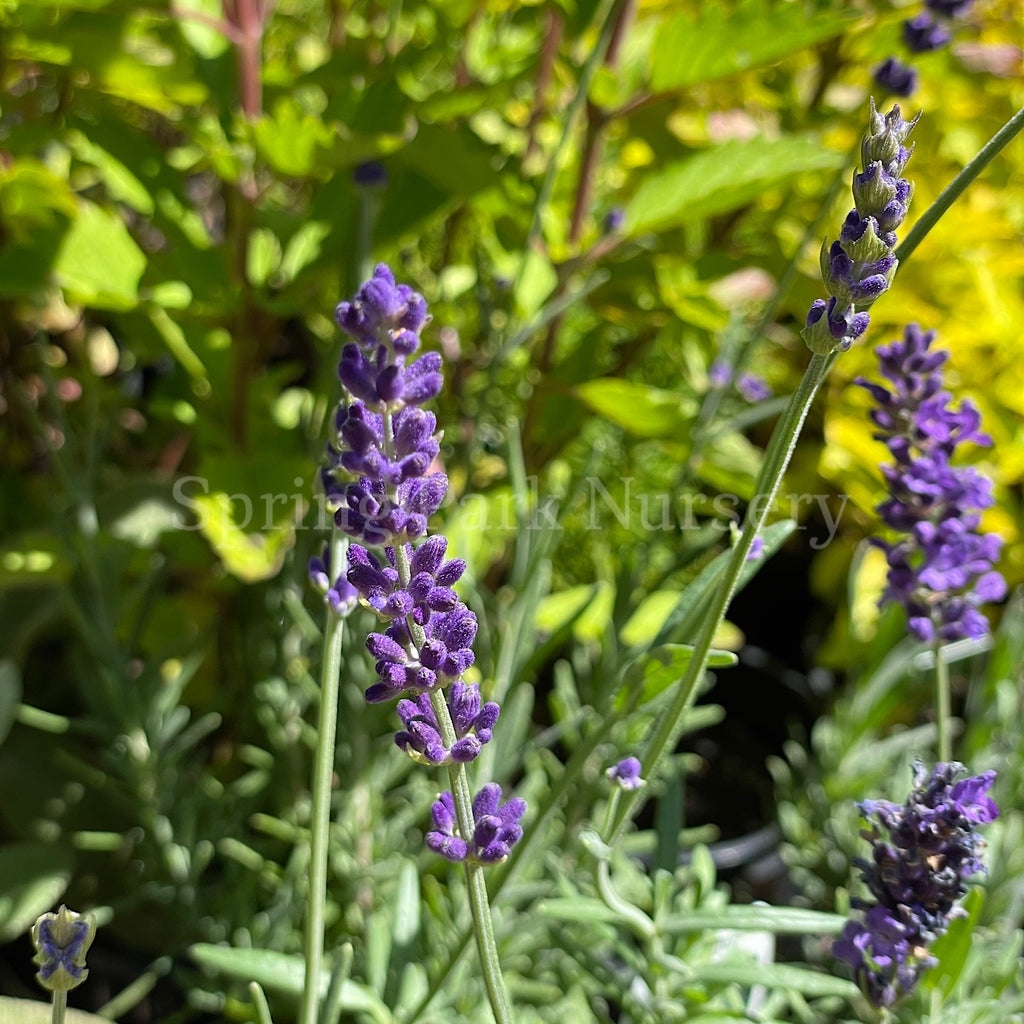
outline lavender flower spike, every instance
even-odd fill
[[[322,479],[339,528],[356,542],[349,545],[347,574],[335,584],[325,558],[315,560],[310,574],[328,600],[360,601],[383,621],[382,631],[370,633],[365,644],[375,660],[376,681],[364,694],[371,704],[396,699],[402,726],[395,735],[396,745],[419,764],[450,767],[468,832],[470,793],[462,765],[477,758],[500,716],[498,703],[482,701],[479,686],[461,678],[473,664],[477,617],[459,599],[454,587],[467,569],[462,559],[446,559],[447,541],[442,535],[427,537],[428,522],[447,494],[448,478],[430,470],[440,451],[435,415],[421,407],[443,387],[441,356],[432,351],[415,359],[422,329],[430,320],[424,298],[405,284],[397,284],[389,267],[380,264],[352,301],[338,304],[336,321],[353,339],[342,352],[338,375],[347,394],[334,419],[334,435]],[[500,788],[493,783],[483,787],[473,804],[475,823],[472,837],[461,835],[454,796],[443,793],[432,809],[436,829],[426,836],[431,848],[450,860],[487,864],[501,862],[522,833],[518,823],[526,803],[515,798],[499,808]]]
[[[891,388],[858,378],[856,382],[870,392],[877,404],[870,417],[879,430],[874,436],[885,443],[895,462],[882,468],[890,494],[877,508],[886,525],[906,536],[896,542],[876,542],[886,553],[889,569],[883,603],[898,602],[907,610],[909,632],[922,641],[980,638],[988,634],[989,624],[976,606],[1005,596],[1006,583],[994,567],[1003,541],[995,534],[979,534],[980,511],[993,505],[990,481],[971,467],[950,465],[957,448],[966,443],[991,445],[990,437],[980,432],[980,413],[968,400],[954,408],[951,395],[943,390],[942,369],[950,353],[930,349],[936,335],[911,324],[906,328],[902,339],[877,349],[881,371]]]
[[[998,818],[998,808],[986,794],[996,777],[993,771],[955,782],[965,770],[961,763],[938,763],[929,773],[920,761],[914,765],[914,790],[903,807],[884,801],[864,801],[858,806],[870,827],[860,834],[872,844],[872,860],[855,860],[874,901],[853,899],[853,906],[866,911],[864,922],[850,920],[832,951],[851,967],[855,980],[874,1007],[887,1007],[913,990],[924,970],[934,962],[926,947],[947,930],[950,919],[962,913],[957,903],[967,893],[967,880],[984,870],[979,857],[984,844],[975,827]]]
[[[845,351],[865,332],[869,322],[868,307],[888,289],[897,267],[895,255],[896,231],[906,216],[912,193],[912,182],[900,176],[913,151],[904,145],[918,119],[903,121],[897,104],[885,115],[878,113],[872,99],[869,129],[861,144],[861,171],[853,177],[854,209],[847,215],[838,240],[823,243],[820,259],[822,277],[830,297],[812,302],[802,337],[813,353],[827,355],[836,350]]]

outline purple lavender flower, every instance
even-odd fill
[[[955,781],[966,770],[960,763],[939,763],[929,772],[919,760],[914,767],[914,789],[903,807],[884,801],[864,801],[858,805],[870,827],[861,833],[872,845],[872,860],[855,860],[874,900],[853,899],[853,907],[866,910],[864,923],[851,919],[832,951],[851,967],[856,982],[875,1007],[891,1006],[898,998],[912,991],[924,970],[934,962],[926,947],[947,929],[950,919],[960,913],[958,904],[967,891],[967,880],[984,870],[979,857],[984,844],[975,827],[998,818],[998,808],[986,794],[996,777],[993,771]]]
[[[936,51],[948,45],[952,37],[952,33],[943,25],[936,21],[926,10],[913,17],[904,21],[902,26],[904,43],[911,52],[920,53]]]
[[[630,756],[620,761],[615,765],[606,770],[606,774],[609,779],[616,783],[624,790],[634,790],[645,784],[641,776],[641,762],[635,757]]]
[[[603,228],[606,234],[617,234],[621,231],[625,223],[625,211],[620,207],[614,207],[605,214],[603,221]]]
[[[918,84],[918,74],[914,68],[895,57],[890,56],[873,70],[873,80],[879,88],[893,95],[906,99],[916,91]]]
[[[493,782],[482,787],[473,801],[474,833],[470,842],[459,835],[457,817],[453,798],[451,792],[443,792],[432,806],[432,816],[437,829],[426,834],[426,843],[437,853],[454,862],[468,859],[481,864],[497,864],[506,859],[512,847],[522,836],[522,829],[518,823],[526,809],[525,801],[520,798],[512,799],[501,805],[502,788]]]
[[[54,992],[67,991],[76,987],[84,981],[88,974],[85,964],[86,955],[95,935],[95,923],[91,916],[83,916],[66,908],[63,904],[56,913],[46,913],[39,917],[32,928],[32,940],[37,952],[34,961],[39,967],[37,979],[47,989]]]
[[[905,218],[912,193],[912,184],[901,175],[913,151],[904,145],[918,119],[903,121],[897,104],[885,115],[878,113],[872,99],[869,128],[861,144],[861,170],[853,179],[854,208],[847,216],[837,241],[823,244],[820,258],[821,274],[831,298],[816,300],[812,303],[802,335],[809,348],[817,354],[827,355],[836,350],[845,351],[868,328],[869,316],[865,311],[889,286],[897,267],[895,255],[896,230]]]
[[[891,389],[859,378],[855,381],[870,392],[878,406],[870,415],[895,462],[882,468],[890,496],[877,507],[885,524],[907,536],[895,542],[875,541],[886,553],[889,569],[883,603],[897,601],[907,609],[909,631],[921,641],[979,638],[988,634],[989,624],[976,606],[1002,598],[1007,590],[1004,579],[994,568],[1003,541],[995,534],[979,534],[980,511],[993,505],[990,481],[973,468],[950,465],[957,448],[969,442],[988,446],[992,440],[980,431],[980,413],[968,400],[954,408],[951,395],[943,390],[942,369],[950,353],[930,350],[936,332],[924,332],[914,323],[906,328],[903,339],[877,349],[882,374],[890,383]]]
[[[467,568],[461,559],[445,559],[448,543],[442,535],[427,537],[428,522],[448,492],[445,474],[430,471],[439,452],[436,417],[421,406],[440,392],[442,357],[432,351],[416,358],[422,328],[430,321],[424,298],[407,286],[397,284],[389,268],[381,264],[352,301],[338,304],[337,324],[355,340],[343,348],[338,374],[347,394],[334,419],[334,433],[322,479],[324,492],[335,508],[335,525],[356,542],[349,545],[344,601],[360,600],[385,623],[382,631],[370,633],[365,644],[375,660],[376,681],[364,694],[371,704],[398,698],[397,711],[403,726],[395,735],[396,745],[421,764],[454,766],[474,760],[490,739],[501,710],[495,702],[483,702],[478,686],[461,678],[473,664],[477,617],[460,601],[454,587]],[[454,800],[445,793],[433,807],[437,830],[426,837],[431,847],[449,859],[493,863],[503,859],[522,832],[517,823],[526,808],[523,800],[511,800],[499,810],[500,787],[490,784],[482,789],[474,805],[476,827],[470,841],[458,834]],[[310,571],[322,591],[343,587],[333,580],[325,558],[315,560]]]
[[[386,169],[379,161],[371,160],[359,164],[354,168],[352,173],[354,184],[363,187],[385,187],[388,182],[388,174]]]
[[[723,359],[719,358],[712,363],[708,373],[709,382],[713,388],[723,388],[731,382],[733,374],[732,368],[728,362]]]
[[[342,575],[335,576],[331,567],[330,544],[324,546],[322,555],[311,558],[309,565],[309,578],[314,587],[324,598],[325,602],[331,606],[336,614],[345,617],[356,607],[358,595],[356,588]]]
[[[403,699],[398,702],[397,711],[405,727],[395,735],[396,745],[422,764],[439,765],[470,762],[478,756],[483,745],[489,741],[500,713],[499,705],[494,702],[482,703],[478,685],[456,680],[447,696],[457,740],[449,749],[444,745],[437,719],[427,694],[421,694],[413,699]]]
[[[737,379],[736,386],[743,398],[752,403],[764,401],[772,396],[772,388],[761,378],[755,374],[745,373]]]

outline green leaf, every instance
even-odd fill
[[[21,701],[21,675],[16,664],[7,657],[0,661],[0,746],[4,742],[18,714],[18,705]]]
[[[246,982],[256,979],[263,988],[296,997],[302,994],[305,972],[305,963],[303,957],[266,950],[234,948],[201,943],[189,946],[189,954],[196,963],[209,969]],[[342,989],[342,1007],[351,1011],[365,1011],[382,1024],[389,1024],[392,1018],[389,1010],[369,988],[347,979]],[[326,992],[330,978],[329,969],[323,969],[320,978],[321,996]]]
[[[627,207],[627,229],[632,233],[664,229],[695,220],[732,211],[758,198],[766,191],[804,172],[842,167],[845,156],[827,149],[814,136],[787,136],[779,139],[761,137],[740,141],[733,140],[700,152],[685,160],[671,164],[646,178]]]
[[[558,920],[588,923],[603,922],[618,922],[622,916],[599,900],[580,897],[565,897],[545,900],[538,904],[537,911],[541,916],[553,918]]]
[[[0,1024],[52,1024],[52,1007],[49,1001],[38,1001],[0,996]],[[64,1011],[64,1024],[110,1024],[109,1019],[70,1008]]]
[[[92,166],[112,199],[126,204],[144,215],[151,216],[154,209],[153,199],[148,190],[127,166],[111,154],[78,131],[71,131],[68,136],[69,147],[77,159]]]
[[[574,393],[595,412],[633,434],[642,437],[681,437],[688,429],[696,410],[692,398],[639,383],[609,377],[596,379],[577,385]]]
[[[199,516],[199,528],[221,559],[226,569],[239,579],[250,583],[272,578],[280,571],[284,558],[294,541],[294,523],[290,520],[272,524],[263,532],[247,532],[246,528],[252,519],[253,507],[247,495],[229,495],[224,492],[212,492],[190,498],[191,506]],[[241,498],[242,520],[236,519],[233,498]]]
[[[832,935],[840,933],[847,919],[841,915],[800,908],[753,905],[731,905],[713,910],[696,909],[680,915],[672,915],[659,922],[659,930],[673,934],[721,929],[744,931],[764,931],[776,934],[811,934]]]
[[[689,645],[667,644],[646,653],[637,666],[626,675],[628,679],[636,680],[636,670],[640,673],[639,684],[642,688],[636,706],[641,706],[654,699],[682,679],[695,649]],[[737,663],[736,655],[728,651],[710,650],[708,668],[728,667]],[[633,693],[637,682],[621,687],[616,697],[615,709],[621,712],[634,703]]]
[[[253,286],[259,288],[265,285],[269,277],[277,270],[282,258],[282,248],[280,242],[274,232],[267,228],[256,228],[250,235],[246,256],[246,277]]]
[[[8,845],[0,850],[0,943],[7,942],[27,931],[41,914],[50,910],[64,893],[71,878],[74,862],[71,852],[65,848],[51,844],[23,842]]]
[[[515,297],[518,313],[522,319],[528,319],[534,316],[554,289],[558,280],[556,271],[548,258],[538,251],[532,250],[526,254],[519,279]]]
[[[78,214],[64,238],[58,251],[54,268],[58,281],[69,299],[96,308],[119,310],[129,310],[139,303],[138,285],[146,265],[146,258],[118,216],[84,199],[80,203]]]
[[[684,12],[662,24],[656,34],[651,56],[651,89],[656,92],[682,88],[760,66],[842,33],[858,16],[857,11],[837,9],[833,4],[816,15],[810,15],[803,4],[769,4],[761,0],[746,0],[733,8],[723,4],[700,4],[698,17]]]
[[[253,125],[253,138],[260,155],[279,173],[294,177],[304,177],[310,175],[317,166],[318,150],[331,146],[335,135],[321,120],[302,111],[294,100],[286,99],[277,103],[272,114],[261,118]]]
[[[737,984],[745,987],[762,986],[773,988],[794,990],[810,998],[836,996],[851,1000],[858,997],[859,991],[852,981],[792,965],[756,962],[748,960],[738,960],[718,963],[693,964],[692,980],[720,984]]]
[[[939,961],[925,973],[922,982],[922,987],[930,991],[939,990],[944,1001],[950,998],[962,973],[971,949],[972,937],[980,916],[984,900],[984,890],[974,886],[969,892],[963,904],[968,916],[953,918],[948,930],[933,943],[929,951]]]

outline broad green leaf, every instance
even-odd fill
[[[854,1000],[860,992],[852,981],[792,965],[736,960],[717,963],[694,964],[692,978],[688,980],[719,984],[737,984],[745,987],[754,986],[794,990],[805,996],[813,998],[836,996]]]
[[[331,226],[323,221],[312,220],[302,225],[288,241],[280,261],[279,274],[283,283],[287,284],[294,280],[302,270],[319,256],[323,242],[331,232]]]
[[[0,216],[10,241],[30,241],[33,227],[42,224],[56,224],[63,218],[73,218],[78,210],[76,200],[66,181],[49,170],[43,163],[30,159],[16,159],[8,166],[0,165]]]
[[[0,661],[0,744],[1,746],[15,720],[22,693],[21,679],[17,664],[12,660],[5,658]]]
[[[937,958],[938,963],[926,972],[922,980],[922,986],[929,991],[939,990],[944,1001],[950,998],[962,973],[971,949],[972,937],[980,916],[984,900],[984,891],[976,886],[970,890],[962,905],[967,912],[967,916],[953,918],[946,933],[940,936],[929,949],[930,954]]]
[[[189,947],[189,955],[199,965],[243,981],[257,980],[262,988],[298,997],[302,992],[305,973],[305,963],[303,957],[267,950],[235,948],[199,943]],[[347,979],[342,990],[342,1007],[347,1010],[368,1012],[376,1021],[386,1024],[392,1020],[391,1013],[369,988]],[[325,994],[329,983],[329,970],[323,969],[320,978],[320,993]]]
[[[584,382],[575,388],[576,395],[592,410],[631,433],[643,437],[681,437],[688,429],[696,410],[692,398],[639,383],[608,377]]]
[[[96,308],[119,310],[132,309],[138,302],[138,285],[146,265],[146,257],[117,215],[88,201],[81,201],[78,213],[60,246],[54,268],[59,283],[69,299]]]
[[[831,5],[816,15],[810,15],[803,4],[770,4],[762,0],[746,0],[731,9],[728,5],[712,3],[698,5],[699,14],[681,13],[662,24],[655,37],[651,58],[651,88],[658,92],[690,86],[763,65],[841,33],[860,15],[854,10],[843,11]]]
[[[518,311],[521,318],[525,320],[534,316],[557,285],[557,274],[549,259],[543,254],[532,249],[526,255],[517,286],[515,298]]]
[[[281,244],[274,232],[267,228],[256,228],[250,235],[246,256],[246,277],[253,286],[258,288],[264,286],[272,274],[277,270],[282,258],[282,249]]]
[[[740,141],[733,140],[700,152],[685,160],[668,165],[645,179],[627,207],[627,229],[632,233],[669,228],[683,223],[734,210],[758,198],[766,191],[804,172],[842,167],[845,157],[824,147],[819,140],[811,136],[787,136],[777,139],[762,137]]]
[[[687,645],[669,644],[656,648],[644,655],[639,666],[641,691],[637,701],[632,697],[633,686],[624,686],[616,696],[615,707],[619,712],[635,702],[638,707],[649,702],[674,685],[682,678],[693,655],[694,647]],[[731,652],[712,649],[707,663],[710,668],[728,667],[737,663],[737,657]],[[635,672],[631,672],[630,677],[635,679]]]
[[[244,582],[255,582],[271,578],[280,571],[284,558],[294,541],[294,523],[286,519],[283,523],[275,523],[263,532],[246,532],[254,509],[245,495],[229,495],[224,492],[211,492],[188,499],[199,518],[199,528],[223,562],[226,569]],[[242,521],[236,517],[236,503],[231,498],[243,498],[241,505]]]
[[[53,844],[21,842],[9,844],[0,850],[0,942],[8,942],[28,930],[39,916],[52,908],[64,893],[71,878],[74,865],[73,856],[69,850]]]
[[[68,140],[69,146],[77,159],[92,166],[112,199],[124,203],[140,213],[150,216],[154,209],[153,199],[146,187],[127,166],[111,154],[78,131],[69,132]]]
[[[539,602],[534,612],[533,622],[536,628],[545,633],[555,633],[567,626],[581,615],[597,594],[597,584],[581,584],[546,596]]]
[[[273,114],[263,116],[253,125],[253,138],[259,153],[279,173],[295,177],[309,176],[317,167],[318,151],[331,145],[334,140],[334,132],[318,118],[303,112],[293,100],[282,100],[275,106]]]
[[[672,934],[720,929],[729,929],[741,931],[764,931],[776,934],[813,934],[832,935],[840,933],[847,919],[841,915],[805,909],[780,906],[742,905],[731,905],[713,910],[696,909],[684,914],[670,916],[659,922],[659,929]]]

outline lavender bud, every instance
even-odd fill
[[[622,790],[635,790],[646,784],[641,777],[641,762],[635,757],[630,756],[620,761],[615,765],[607,769],[606,774],[609,779],[617,784]]]
[[[66,992],[80,985],[87,977],[88,971],[85,965],[86,954],[95,936],[95,919],[90,915],[82,915],[72,911],[62,904],[58,911],[44,914],[37,919],[31,931],[32,941],[37,951],[33,962],[40,966],[36,977],[42,986],[52,992]]]

